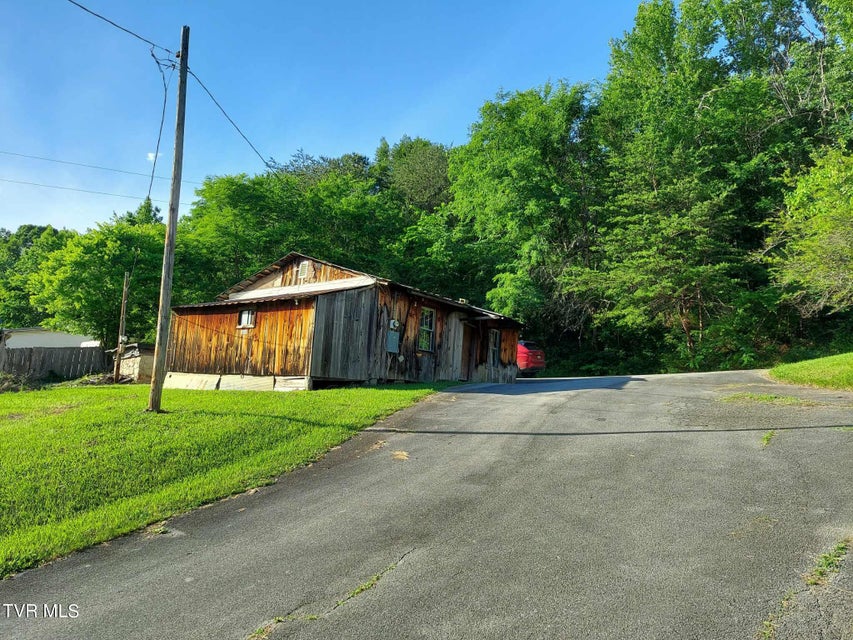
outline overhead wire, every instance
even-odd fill
[[[45,157],[2,150],[0,150],[0,154],[49,162],[74,166],[78,166],[93,169],[143,177],[149,177],[148,173],[138,172],[78,162]],[[200,185],[204,183],[190,180],[181,180],[182,183]],[[161,176],[153,176],[158,180],[169,180],[169,177]]]
[[[146,43],[151,46],[162,50],[174,56],[175,53],[167,48],[157,44],[150,40],[118,24],[102,15],[97,13],[74,0],[69,0],[67,1],[86,12],[106,22],[124,32]]]
[[[265,159],[254,144],[249,139],[225,110],[209,89],[191,69],[187,68],[188,73],[197,81],[200,86],[234,128],[259,158],[266,168],[271,169],[275,168],[275,164],[270,160]],[[157,48],[165,51],[175,58],[179,55],[167,48],[157,44],[150,40],[118,24],[102,15],[95,12],[74,0],[67,0],[72,4],[115,27],[148,44],[153,48]],[[158,67],[161,65],[158,60]]]
[[[160,73],[163,84],[164,92],[160,123],[158,133],[157,141],[152,162],[152,168],[148,191],[148,199],[150,196],[153,185],[157,162],[159,155],[159,151],[165,119],[167,105],[168,89],[176,65],[171,60],[168,66],[172,69],[167,82],[161,61],[154,53],[154,47],[152,47],[150,53],[156,64]]]
[[[134,273],[138,258],[140,254],[140,250],[139,246],[135,246],[133,250],[134,254],[134,259],[129,273],[128,280],[128,286],[133,278]]]
[[[188,72],[198,83],[226,118],[245,141],[251,148],[267,168],[273,168],[273,163],[265,159],[252,142],[248,138],[234,121],[228,114],[201,80],[192,70],[188,68]]]
[[[70,191],[101,195],[131,199],[143,201],[146,197],[138,196],[134,196],[97,191],[57,185],[53,185],[12,179],[0,178],[0,182],[10,183],[47,188]],[[152,202],[159,202],[168,203],[168,200],[156,199],[152,199]],[[180,202],[179,205],[190,206],[192,203]]]

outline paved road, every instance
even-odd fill
[[[0,639],[244,639],[265,626],[260,638],[439,638],[720,639],[751,638],[790,591],[808,600],[801,577],[819,555],[853,532],[853,432],[837,428],[853,424],[853,394],[775,386],[754,371],[733,373],[522,381],[512,386],[482,385],[441,393],[362,434],[311,467],[286,476],[275,485],[170,520],[165,534],[132,535],[0,582],[0,603],[78,605],[74,619],[9,619],[0,608]],[[740,392],[784,394],[809,399],[815,406],[777,406],[751,402],[720,402],[721,397]],[[842,599],[835,611],[836,623],[853,625],[853,603]],[[828,617],[821,612],[799,630],[829,629]],[[769,427],[778,430],[766,448],[760,439]]]

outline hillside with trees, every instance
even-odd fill
[[[526,336],[542,341],[561,373],[631,373],[755,367],[788,358],[853,350],[853,6],[846,0],[654,0],[640,4],[633,29],[611,43],[610,73],[599,83],[546,82],[539,87],[500,93],[483,104],[465,145],[452,148],[419,137],[379,142],[373,158],[354,153],[333,159],[302,153],[262,174],[210,176],[198,190],[190,213],[178,223],[174,304],[204,301],[292,250],[456,298],[462,297],[524,321]],[[123,271],[133,271],[128,333],[139,340],[153,335],[164,228],[158,210],[148,202],[83,234],[28,225],[0,233],[0,326],[43,325],[92,333],[110,344],[115,341]]]

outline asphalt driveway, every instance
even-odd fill
[[[0,582],[0,639],[211,639],[280,638],[440,638],[719,639],[752,638],[769,620],[779,637],[842,638],[853,623],[853,599],[833,584],[850,586],[846,565],[836,583],[810,591],[801,578],[834,543],[853,534],[853,430],[853,394],[775,385],[757,372],[520,381],[515,385],[479,385],[443,392],[363,433],[312,466],[285,476],[276,484],[170,520],[163,529],[132,535]],[[786,405],[720,399],[738,393],[786,395],[803,401]],[[35,605],[38,616],[20,615],[8,605]],[[58,604],[68,617],[44,618],[44,604],[56,616]],[[766,446],[761,439],[770,428],[776,431]]]

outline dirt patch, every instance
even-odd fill
[[[78,403],[74,403],[72,404],[68,404],[58,405],[47,410],[45,414],[52,415],[60,415],[72,409],[79,407],[81,405]]]
[[[17,392],[34,389],[38,388],[38,384],[34,381],[26,377],[5,373],[0,373],[0,393],[9,392]]]

